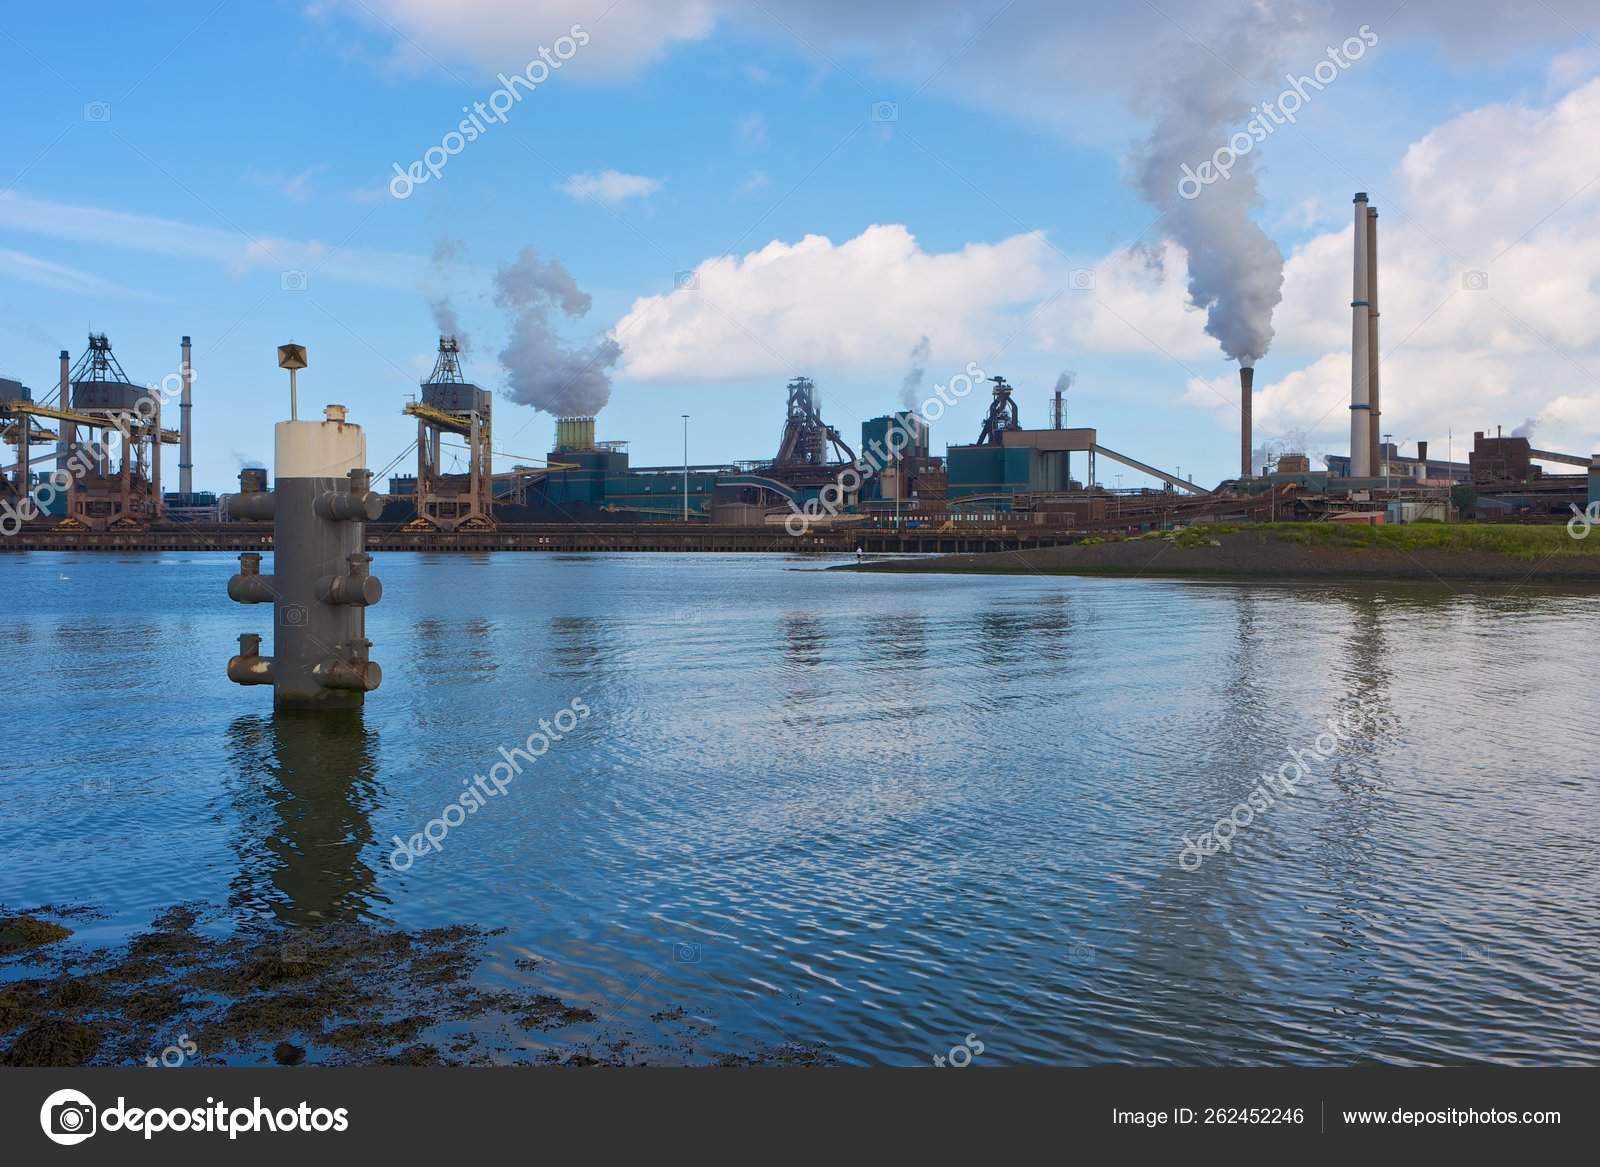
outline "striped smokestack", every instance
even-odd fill
[[[1252,475],[1252,415],[1253,367],[1241,366],[1239,371],[1241,390],[1241,478],[1249,479]]]

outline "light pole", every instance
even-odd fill
[[[681,415],[683,422],[683,520],[687,523],[689,519],[688,480],[687,437],[687,424],[690,414]]]

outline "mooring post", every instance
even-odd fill
[[[274,613],[272,657],[260,657],[258,633],[240,636],[240,653],[228,663],[228,677],[241,685],[272,684],[275,709],[359,709],[366,693],[379,687],[382,669],[369,657],[371,643],[365,636],[364,609],[380,600],[383,586],[370,572],[371,557],[365,552],[365,523],[380,516],[384,500],[371,491],[362,428],[348,421],[344,406],[328,405],[322,421],[286,420],[275,425],[275,488],[267,492],[264,471],[248,470],[241,474],[241,493],[227,498],[228,514],[242,520],[273,520],[273,573],[261,574],[259,553],[241,553],[240,572],[229,580],[228,596],[241,604],[272,603]],[[300,345],[280,348],[280,363],[292,371],[305,367],[305,351]]]

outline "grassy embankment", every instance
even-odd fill
[[[1302,523],[1197,526],[1173,532],[1149,533],[1129,540],[1169,539],[1176,547],[1202,547],[1222,535],[1247,532],[1273,533],[1276,541],[1315,548],[1392,550],[1409,552],[1430,551],[1502,555],[1531,561],[1553,556],[1600,556],[1600,529],[1583,539],[1574,538],[1564,525],[1532,525],[1424,522],[1400,525],[1372,526],[1332,522]],[[1097,540],[1091,537],[1085,544],[1121,541],[1116,538]]]

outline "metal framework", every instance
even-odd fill
[[[989,378],[995,385],[992,399],[977,444],[1002,445],[1002,433],[1020,428],[1018,409],[1011,397],[1012,387],[999,375]]]
[[[108,335],[90,333],[87,349],[67,374],[61,391],[71,393],[70,405],[63,400],[57,409],[30,411],[60,421],[68,481],[68,514],[62,525],[94,529],[143,529],[164,517],[161,477],[161,445],[181,443],[180,432],[162,429],[160,392],[132,383],[115,357]],[[80,443],[77,430],[80,426],[100,436]],[[120,449],[113,448],[120,437]]]
[[[771,465],[773,471],[786,471],[827,468],[830,464],[830,446],[837,464],[855,463],[855,453],[838,432],[821,418],[819,400],[813,381],[809,377],[797,376],[788,383],[786,416],[778,453]]]
[[[422,383],[422,401],[407,404],[402,412],[418,420],[416,495],[416,518],[411,522],[418,528],[444,530],[489,530],[495,527],[492,503],[492,394],[463,379],[457,338],[448,335],[440,336],[435,366],[427,381]],[[447,432],[464,438],[467,446],[467,473],[446,474],[441,465],[441,435]]]

